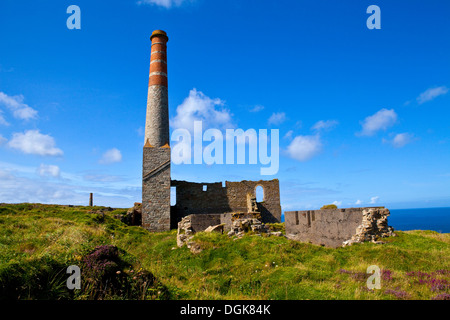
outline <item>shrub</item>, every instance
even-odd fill
[[[321,210],[326,209],[337,209],[337,206],[334,204],[327,204],[329,205],[325,205],[320,208]]]
[[[48,257],[41,257],[43,258],[24,261],[20,263],[11,263],[0,269],[0,300],[20,300],[24,299],[45,300],[60,300],[71,299],[72,293],[67,289],[66,282],[67,276],[65,272],[66,266]]]
[[[395,296],[397,299],[404,300],[410,299],[410,294],[404,291],[400,290],[399,290],[388,289],[383,292],[386,294],[387,294]]]
[[[267,223],[265,224],[271,232],[277,232],[279,231],[283,233],[284,235],[285,231],[285,223]]]
[[[95,248],[93,252],[89,254],[82,259],[83,271],[83,276],[93,281],[98,280],[103,281],[113,276],[120,269],[119,266],[120,261],[118,253],[118,248],[114,246],[110,245],[103,245]]]
[[[77,294],[80,299],[166,299],[170,296],[168,290],[155,279],[154,275],[150,272],[141,268],[136,272],[133,270],[128,271],[125,269],[131,267],[128,263],[124,262],[119,255],[119,250],[116,246],[110,245],[103,245],[97,247],[91,252],[83,257],[81,261],[82,279],[82,286],[81,291]]]
[[[383,281],[392,281],[392,277],[393,273],[391,270],[387,269],[383,269],[382,271],[381,269],[381,277]]]
[[[450,300],[450,294],[449,294],[443,293],[445,294],[440,294],[435,296],[430,299],[432,300]]]

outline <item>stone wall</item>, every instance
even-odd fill
[[[184,181],[172,180],[171,186],[176,188],[176,204],[175,206],[178,217],[183,217],[192,214],[217,214],[232,211],[228,203],[226,188],[222,188],[222,183],[197,183]],[[206,191],[203,191],[205,186]]]
[[[220,214],[236,212],[240,212],[247,213],[249,209],[249,201],[248,194],[255,198],[255,191],[257,186],[261,186],[264,191],[264,197],[263,202],[256,203],[262,219],[264,223],[281,221],[281,210],[279,188],[279,183],[278,179],[267,181],[252,181],[230,182],[226,181],[224,187],[221,182],[215,183],[196,183],[184,181],[172,180],[171,186],[176,188],[176,204],[173,211],[179,222],[185,216],[193,214]],[[231,225],[231,221],[224,217],[226,221],[227,225]]]
[[[143,147],[143,176],[142,199],[142,226],[148,230],[157,232],[170,230],[171,211],[170,204],[170,147]]]
[[[291,211],[285,212],[285,221],[286,235],[289,239],[321,245],[329,247],[338,247],[342,246],[344,242],[350,240],[356,234],[363,222],[364,213],[369,211],[372,212],[383,210],[383,217],[389,216],[389,210],[381,207],[376,207],[372,208],[358,208],[336,209],[313,210],[303,211]],[[386,223],[387,228],[387,222],[385,218],[381,224]],[[376,218],[376,213],[371,215]],[[377,221],[372,222],[377,226]]]
[[[277,178],[272,180],[246,181],[246,180],[239,182],[226,182],[227,196],[230,206],[234,212],[247,212],[247,194],[250,194],[254,197],[256,197],[256,188],[259,186],[263,187],[264,197],[262,202],[257,202],[258,209],[261,213],[262,223],[268,223],[281,222],[281,207],[280,202],[279,181]]]
[[[385,237],[396,236],[393,227],[388,226],[387,218],[390,214],[389,210],[384,208],[367,208],[362,211],[362,223],[357,227],[356,232],[349,240],[343,242],[343,246],[352,245],[350,244],[357,243],[366,242],[368,241],[376,243],[380,242],[379,239]]]
[[[272,236],[283,236],[282,232],[273,232],[265,225],[261,221],[260,213],[254,212],[252,213],[240,213],[208,214],[194,214],[185,216],[178,222],[177,235],[177,246],[181,247],[186,244],[189,249],[194,252],[199,252],[199,248],[192,240],[195,233],[203,231],[206,232],[218,232],[222,234],[226,232],[229,237],[233,237],[242,238],[247,232],[252,231],[252,234],[261,235],[263,233]]]
[[[193,214],[195,215],[190,215],[190,222],[193,232],[198,232],[206,230],[208,227],[218,225],[222,223],[222,215],[218,214]]]

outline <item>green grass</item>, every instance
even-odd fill
[[[103,208],[78,207],[32,204],[2,204],[0,208],[0,289],[7,298],[32,299],[85,299],[89,297],[65,291],[65,267],[79,263],[83,256],[98,246],[108,244],[117,246],[121,253],[121,257],[130,267],[125,271],[144,269],[151,272],[168,293],[165,297],[173,299],[406,299],[430,299],[439,294],[449,294],[450,273],[450,234],[442,234],[431,231],[396,231],[397,237],[387,238],[384,245],[366,243],[335,249],[292,241],[283,237],[247,235],[240,239],[229,238],[225,235],[201,233],[195,235],[194,240],[203,250],[195,255],[186,247],[178,248],[176,244],[176,230],[159,233],[151,233],[137,226],[127,226],[113,216],[126,213],[126,209],[118,209],[104,214],[89,213]],[[368,290],[366,284],[366,270],[369,265],[377,265],[383,270],[390,270],[390,277],[381,279],[381,290]],[[444,285],[437,289],[408,272],[420,271]],[[284,224],[273,224],[271,229],[284,231]]]

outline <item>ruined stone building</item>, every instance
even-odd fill
[[[338,247],[348,245],[357,242],[363,242],[367,241],[376,242],[381,238],[394,235],[393,228],[388,226],[387,221],[389,214],[389,210],[383,207],[369,207],[364,208],[328,209],[300,211],[291,211],[285,212],[285,218],[286,234],[290,239],[304,242],[308,242],[329,247]]]
[[[151,53],[145,133],[145,144],[143,148],[142,209],[142,226],[148,230],[156,232],[174,229],[183,218],[188,217],[190,232],[198,232],[215,225],[223,225],[225,229],[231,229],[234,220],[247,217],[251,219],[258,218],[262,223],[281,222],[281,212],[279,185],[278,179],[267,181],[255,181],[200,183],[172,180],[170,175],[171,153],[169,137],[167,53],[168,36],[163,30],[155,30],[151,36]],[[393,230],[387,226],[386,218],[389,214],[389,210],[382,208],[351,208],[347,209],[300,211],[285,212],[286,236],[291,239],[334,247],[360,241],[375,240],[379,237],[391,235]],[[264,197],[262,202],[256,202],[256,190],[258,186],[263,187]],[[176,204],[171,206],[171,188],[175,188]]]
[[[163,30],[155,30],[151,36],[151,54],[145,132],[145,144],[143,150],[142,219],[142,226],[151,231],[166,231],[177,227],[177,223],[184,217],[190,215],[199,215],[196,219],[201,225],[207,227],[213,223],[230,220],[231,214],[246,214],[252,211],[259,212],[262,222],[281,222],[281,212],[279,188],[279,181],[275,179],[270,181],[249,181],[217,183],[199,183],[171,180],[170,169],[170,151],[168,101],[167,52],[168,36]],[[255,199],[255,191],[258,186],[262,186],[264,193],[264,198],[262,202],[252,201],[252,205],[248,206],[250,199]],[[175,189],[176,197],[176,205],[171,207],[170,202],[171,187]]]

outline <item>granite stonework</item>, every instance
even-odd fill
[[[171,185],[175,188],[176,196],[176,204],[173,209],[174,214],[179,222],[185,216],[193,214],[199,214],[245,213],[255,211],[255,205],[261,214],[261,218],[263,223],[276,222],[281,222],[281,211],[279,187],[279,183],[278,179],[269,180],[232,182],[226,181],[223,185],[221,182],[213,183],[197,183],[184,181],[172,180]],[[263,188],[264,198],[262,202],[253,202],[253,208],[249,208],[248,196],[256,198],[256,189],[259,185]]]
[[[278,179],[253,181],[205,183],[171,180],[170,170],[171,154],[169,134],[168,82],[167,71],[167,34],[161,30],[155,30],[150,38],[152,43],[144,143],[143,154],[142,198],[142,226],[150,231],[158,232],[178,228],[179,243],[188,243],[194,233],[206,230],[220,230],[239,236],[249,230],[253,232],[267,232],[266,223],[281,222],[280,188]],[[291,239],[331,247],[337,247],[354,243],[368,241],[376,242],[380,238],[393,235],[393,229],[387,225],[388,209],[373,206],[372,208],[356,208],[298,211],[285,212],[285,227],[287,237]],[[262,187],[264,194],[262,201],[256,202],[256,187]],[[129,214],[134,223],[139,220],[136,209]],[[171,206],[171,187],[176,194],[175,205]]]
[[[312,210],[302,211],[291,211],[285,212],[285,220],[286,236],[290,239],[330,247],[340,247],[349,243],[348,241],[353,238],[355,242],[360,242],[378,239],[379,237],[390,236],[389,232],[394,230],[387,226],[387,217],[389,214],[389,210],[382,207],[373,207],[371,208],[357,208],[335,209]],[[359,237],[358,239],[354,238],[356,234],[362,234],[365,232],[364,236]],[[370,222],[367,220],[367,212],[370,212]],[[376,222],[380,219],[380,223]]]
[[[208,214],[193,214],[185,216],[178,222],[177,237],[177,246],[181,247],[186,244],[190,249],[193,243],[192,239],[197,232],[218,232],[222,234],[226,232],[229,237],[241,238],[250,231],[254,234],[260,235],[264,233],[270,236],[283,236],[281,232],[271,232],[269,228],[261,221],[261,215],[257,212],[250,213],[240,213]]]
[[[147,109],[145,131],[145,142],[149,142],[152,147],[160,147],[169,144],[169,126],[168,103],[168,88],[160,85],[153,85],[148,88]]]
[[[170,212],[170,148],[166,147],[157,148],[155,147],[143,147],[143,165],[142,200],[142,226],[148,230],[156,232],[170,230],[171,213]]]

